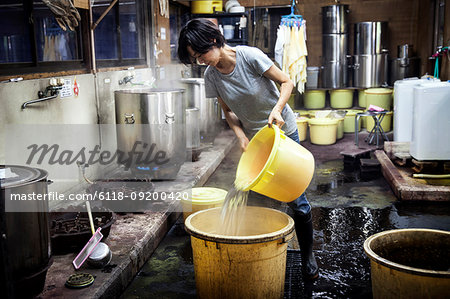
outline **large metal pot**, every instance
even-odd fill
[[[392,85],[398,80],[401,80],[405,78],[414,77],[418,77],[420,73],[420,57],[409,57],[412,52],[412,45],[405,44],[398,46],[398,58],[391,59],[390,68],[389,84]]]
[[[375,54],[381,54],[383,50],[388,48],[387,45],[387,34],[388,22],[361,22],[355,24],[354,37],[354,55]]]
[[[379,87],[383,85],[387,84],[388,74],[388,54],[387,52],[380,54],[375,54],[353,55],[353,63],[353,84],[355,87],[364,88]]]
[[[217,98],[206,98],[205,83],[203,78],[185,78],[180,81],[186,85],[186,100],[188,108],[198,108],[200,111],[200,131],[201,141],[204,143],[210,143],[214,141],[217,133],[221,116],[221,110]]]
[[[342,88],[347,87],[348,83],[348,65],[346,60],[341,61],[337,61],[325,62],[322,68],[321,74],[322,76],[322,87],[327,88]]]
[[[1,180],[0,219],[0,294],[4,298],[24,298],[33,297],[40,293],[44,287],[47,271],[52,262],[48,216],[48,200],[14,200],[14,198],[22,198],[34,195],[35,197],[47,195],[47,178],[48,174],[45,170],[21,166],[6,166],[0,165],[0,169],[13,175],[7,175]]]
[[[348,32],[348,28],[347,21],[349,10],[347,5],[343,5],[339,4],[337,5],[333,5],[322,7],[322,28],[323,34],[342,34]]]
[[[200,112],[198,108],[187,108],[186,111],[186,145],[188,149],[191,149],[200,147],[200,131],[199,124]]]
[[[119,162],[138,174],[142,174],[153,179],[174,179],[185,160],[186,145],[185,132],[185,103],[183,99],[183,89],[140,89],[136,90],[125,90],[115,91],[115,101],[117,132],[117,140],[118,150],[127,154],[127,159]]]
[[[323,42],[323,48],[322,53],[324,62],[328,62],[345,61],[347,56],[348,48],[348,34],[322,34]]]

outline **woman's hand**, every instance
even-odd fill
[[[282,118],[280,110],[276,107],[274,107],[270,114],[268,120],[268,124],[270,128],[273,123],[274,123],[281,129],[282,127],[285,123],[284,119]]]
[[[240,147],[242,152],[245,152],[249,143],[249,141],[247,137],[245,136],[243,136],[238,139]]]

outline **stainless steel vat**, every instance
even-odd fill
[[[3,298],[30,298],[39,294],[44,289],[47,271],[52,262],[48,218],[48,200],[24,200],[11,203],[11,199],[15,196],[28,196],[34,194],[34,197],[47,195],[48,187],[47,174],[45,170],[23,166],[0,166],[0,168],[9,168],[17,177],[1,179],[0,216],[0,267],[0,293]]]
[[[348,34],[322,34],[322,56],[324,62],[330,62],[345,61],[348,51]]]
[[[347,21],[349,10],[347,5],[337,4],[339,5],[333,5],[322,7],[322,30],[323,34],[342,34],[348,32],[348,26]]]
[[[125,90],[115,91],[115,101],[117,132],[117,140],[118,150],[125,153],[126,159],[119,159],[119,163],[135,172],[156,180],[163,179],[174,179],[185,159],[186,146],[185,127],[185,111],[186,105],[183,98],[184,89],[139,89],[135,90]]]
[[[180,81],[186,85],[186,99],[187,107],[192,108],[198,108],[200,112],[200,130],[201,142],[206,143],[212,143],[214,140],[217,134],[221,117],[221,110],[217,98],[207,98],[205,92],[205,83],[203,78],[185,78]]]
[[[388,26],[387,22],[361,22],[355,24],[354,31],[354,55],[369,54],[382,54],[383,49],[387,49],[387,32]]]
[[[379,87],[387,84],[388,76],[388,53],[387,52],[380,54],[375,54],[353,55],[353,84],[355,87],[364,88]]]
[[[200,112],[198,108],[187,108],[186,111],[186,147],[189,149],[197,148],[200,147],[200,129],[199,124]]]
[[[412,45],[405,44],[398,46],[398,58],[395,58],[390,61],[390,65],[389,84],[392,85],[396,82],[394,81],[405,79],[403,78],[418,77],[420,74],[420,57],[409,57],[412,53]]]
[[[348,83],[348,65],[346,60],[342,61],[332,62],[326,62],[322,67],[321,73],[322,75],[322,88],[340,88],[347,87]]]

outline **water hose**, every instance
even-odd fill
[[[450,174],[413,174],[413,177],[416,178],[420,178],[427,179],[425,178],[434,179],[450,179]]]
[[[431,57],[436,59],[435,63],[434,74],[433,76],[436,78],[439,78],[439,55],[441,55],[444,53],[448,53],[449,51],[449,47],[440,47]]]

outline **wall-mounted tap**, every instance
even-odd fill
[[[31,104],[49,100],[57,97],[64,84],[64,79],[62,78],[54,79],[56,78],[51,78],[49,84],[44,91],[39,91],[38,94],[38,99],[33,100],[25,102],[22,104],[21,108],[24,109],[29,105]]]
[[[123,78],[124,79],[119,80],[119,85],[126,84],[129,82],[131,82],[134,77],[133,75],[128,75]]]

